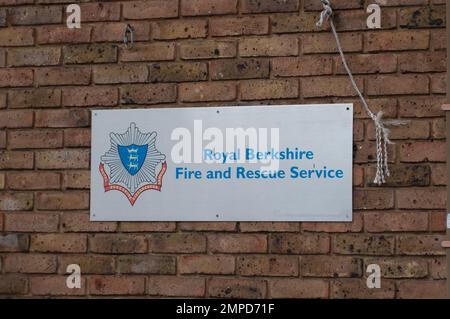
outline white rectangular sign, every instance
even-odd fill
[[[353,104],[332,104],[325,105],[253,106],[176,108],[166,108],[92,111],[91,196],[91,220],[96,221],[352,221],[352,148]]]

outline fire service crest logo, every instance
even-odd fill
[[[163,175],[168,167],[165,160],[166,156],[156,149],[157,132],[145,133],[141,132],[135,123],[131,123],[126,132],[122,134],[110,132],[110,137],[111,147],[101,158],[101,162],[99,168],[100,172],[103,177],[105,193],[111,190],[117,190],[123,193],[128,199],[132,206],[141,194],[147,190],[154,190],[161,191]]]

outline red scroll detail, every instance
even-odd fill
[[[114,184],[109,184],[109,177],[106,173],[103,163],[100,163],[99,169],[104,181],[104,186],[105,192],[112,190],[117,190],[123,193],[127,197],[131,204],[133,206],[136,201],[140,195],[142,193],[147,190],[155,190],[160,191],[162,186],[162,179],[167,169],[167,165],[166,162],[162,162],[162,167],[157,177],[157,184],[149,184],[141,186],[132,196],[128,189],[120,185]]]

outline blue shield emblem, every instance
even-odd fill
[[[146,159],[148,148],[148,144],[144,145],[139,145],[131,144],[133,145],[126,146],[118,145],[118,150],[120,159],[124,167],[129,173],[129,174],[133,176],[138,173]]]

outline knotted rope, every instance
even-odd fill
[[[323,6],[323,10],[320,15],[320,20],[315,24],[319,27],[322,27],[323,23],[328,20],[330,24],[343,65],[351,81],[353,87],[360,99],[362,104],[370,118],[374,121],[376,139],[377,169],[374,182],[379,185],[385,182],[386,176],[390,176],[388,161],[388,144],[394,144],[389,138],[390,130],[384,126],[389,125],[396,126],[405,125],[406,121],[396,120],[384,120],[382,111],[380,111],[376,114],[371,111],[364,97],[358,87],[351,71],[347,63],[333,20],[333,10],[329,0],[321,0]]]

